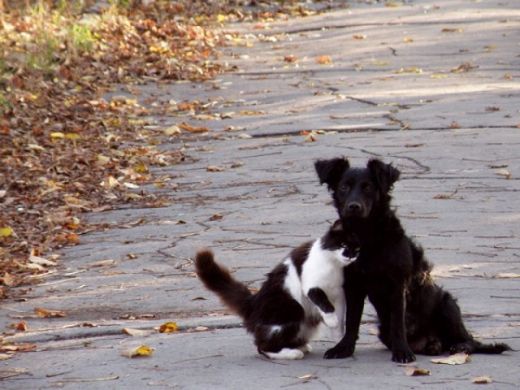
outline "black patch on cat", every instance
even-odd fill
[[[326,294],[322,289],[318,287],[314,287],[309,290],[307,295],[312,302],[321,309],[324,313],[330,313],[335,311],[334,307],[328,298]]]
[[[292,250],[290,254],[290,257],[296,269],[299,276],[301,276],[303,264],[308,257],[311,248],[314,242],[307,242]]]

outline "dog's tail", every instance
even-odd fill
[[[205,249],[198,252],[195,260],[196,272],[199,277],[207,288],[217,294],[223,302],[228,307],[244,319],[248,317],[250,303],[252,294],[244,284],[237,281],[233,278],[228,270],[215,262],[213,254],[210,250]]]
[[[508,344],[502,343],[489,343],[491,344],[482,343],[478,341],[474,340],[474,348],[473,353],[490,354],[500,354],[506,351],[512,351],[512,349]]]

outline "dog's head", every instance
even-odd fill
[[[321,184],[326,183],[332,194],[339,216],[343,220],[358,218],[363,219],[369,217],[379,210],[389,207],[390,195],[393,185],[398,180],[400,173],[398,169],[377,159],[369,160],[366,167],[360,168],[351,168],[347,158],[336,158],[332,159],[315,161],[315,167]]]

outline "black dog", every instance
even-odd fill
[[[448,351],[452,353],[460,352],[498,354],[512,349],[504,343],[484,344],[476,341],[464,326],[459,308],[454,298],[434,283],[430,276],[431,266],[424,257],[422,249],[407,237],[395,213],[390,206],[392,185],[398,180],[400,173],[397,169],[376,159],[370,160],[365,168],[350,168],[347,158],[316,161],[315,167],[321,183],[327,183],[346,233],[358,236],[360,248],[358,260],[345,268],[344,286],[347,305],[346,334],[338,344],[325,353],[325,358],[343,358],[353,355],[366,295],[374,306],[379,319],[379,338],[392,352],[392,361],[404,363],[414,361],[416,353],[435,355]]]

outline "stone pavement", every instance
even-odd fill
[[[204,84],[149,85],[140,87],[139,100],[208,102],[211,115],[180,118],[192,124],[210,128],[210,135],[168,140],[174,148],[183,145],[189,158],[184,164],[163,168],[159,173],[173,177],[169,185],[154,191],[172,196],[168,207],[152,209],[127,208],[89,215],[89,222],[110,223],[110,229],[82,236],[81,245],[63,251],[60,268],[31,289],[24,300],[1,302],[0,329],[5,329],[4,340],[37,344],[36,352],[20,353],[0,363],[1,389],[71,388],[92,389],[176,388],[183,389],[274,389],[281,388],[332,389],[428,388],[457,389],[474,388],[473,377],[491,376],[490,389],[513,389],[520,383],[520,361],[515,351],[499,356],[474,355],[470,363],[454,366],[433,364],[428,357],[418,356],[417,366],[431,370],[431,376],[409,377],[377,340],[374,312],[367,304],[355,357],[331,361],[322,359],[323,352],[335,343],[325,334],[313,344],[314,352],[300,362],[270,361],[257,355],[250,336],[241,328],[239,319],[231,314],[194,277],[192,259],[198,247],[213,247],[218,260],[235,270],[235,276],[257,288],[266,273],[297,244],[322,234],[335,216],[325,187],[320,187],[313,170],[313,160],[345,155],[358,165],[374,155],[396,165],[403,173],[394,190],[395,204],[408,232],[425,247],[428,258],[434,263],[437,280],[458,298],[467,325],[479,339],[508,342],[514,349],[520,348],[519,228],[520,214],[520,128],[520,4],[515,0],[420,0],[397,3],[348,2],[350,7],[315,16],[264,25],[237,24],[228,27],[246,34],[242,46],[225,48],[222,60],[238,67],[236,71]],[[143,343],[156,349],[151,357],[129,359],[120,352]],[[65,311],[67,317],[47,319],[34,317],[35,306]],[[164,335],[153,330],[168,320],[179,324],[179,332]],[[152,118],[158,130],[180,122],[178,117]],[[24,319],[30,331],[13,334],[7,326]],[[145,331],[134,337],[122,333],[123,327]]]

